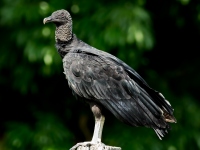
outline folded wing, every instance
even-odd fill
[[[83,53],[80,50],[75,52],[70,52],[64,57],[63,61],[65,73],[70,87],[78,96],[86,98],[86,99],[100,103],[111,112],[117,118],[123,122],[130,125],[135,126],[142,126],[149,127],[153,128],[160,139],[166,134],[169,127],[165,116],[168,116],[168,120],[173,119],[173,110],[167,102],[162,95],[150,88],[146,82],[131,68],[123,62],[110,57],[101,56],[93,54]]]

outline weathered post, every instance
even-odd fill
[[[87,146],[80,146],[76,149],[79,150],[121,150],[121,148],[119,147],[108,146],[101,144],[95,144],[97,145]]]

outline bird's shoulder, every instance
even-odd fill
[[[98,75],[105,75],[103,76],[114,78],[115,80],[119,80],[126,77],[127,74],[126,73],[124,69],[121,65],[117,64],[113,61],[102,55],[99,55],[99,53],[93,53],[87,49],[87,50],[82,48],[78,48],[71,51],[63,58],[63,61],[64,69],[70,71],[75,74],[78,72],[82,72],[81,76],[88,75],[92,72],[96,77],[94,78],[97,79],[101,77]]]
[[[69,85],[79,96],[84,97],[90,99],[91,97],[97,99],[111,99],[111,93],[118,98],[129,99],[130,97],[127,90],[132,86],[134,87],[135,82],[130,78],[124,69],[122,65],[118,64],[110,58],[108,53],[101,51],[89,46],[81,47],[77,46],[76,48],[71,49],[69,53],[63,58],[63,65],[66,77],[68,80]],[[138,90],[136,88],[134,92]]]

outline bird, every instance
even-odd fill
[[[56,28],[55,31],[55,46],[62,59],[64,72],[66,78],[70,89],[75,97],[81,97],[85,102],[89,104],[90,108],[93,113],[95,120],[95,124],[93,136],[91,141],[79,143],[72,147],[70,150],[74,150],[81,145],[92,145],[101,143],[102,132],[105,119],[104,110],[108,110],[119,120],[128,125],[138,127],[142,126],[152,128],[155,132],[160,140],[168,133],[170,127],[169,123],[177,123],[176,119],[173,114],[174,110],[168,100],[159,92],[150,87],[146,81],[132,68],[120,59],[104,51],[97,49],[82,41],[73,33],[72,26],[72,18],[70,14],[67,10],[62,9],[53,12],[50,16],[43,19],[43,23],[54,23]]]

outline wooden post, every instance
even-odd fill
[[[115,147],[103,145],[97,144],[96,145],[88,146],[80,146],[76,149],[79,150],[121,150],[121,148],[119,147]]]

